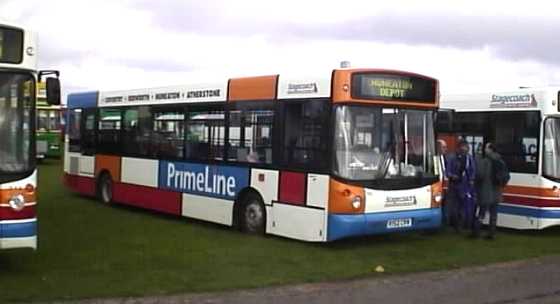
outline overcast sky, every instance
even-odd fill
[[[416,72],[440,79],[442,93],[513,89],[522,86],[560,85],[560,5],[553,1],[400,1],[358,0],[330,1],[283,0],[269,1],[220,0],[182,1],[162,0],[158,1],[0,0],[0,18],[30,26],[39,33],[40,68],[59,69],[65,93],[87,90],[112,90],[203,82],[230,77],[297,72],[301,70],[326,70],[338,67],[341,60],[349,60],[353,67],[389,68]]]

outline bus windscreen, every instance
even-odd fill
[[[352,77],[352,97],[360,99],[374,99],[430,103],[434,103],[436,99],[436,81],[431,79],[413,76],[408,76],[389,74],[356,73]]]
[[[22,62],[23,56],[23,31],[18,29],[12,28],[0,27],[0,63],[8,63],[17,64]]]

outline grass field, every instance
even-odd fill
[[[531,232],[501,230],[496,241],[472,240],[449,232],[430,236],[419,233],[381,236],[348,240],[325,244],[305,243],[271,236],[263,237],[245,235],[225,227],[186,219],[159,215],[136,209],[103,205],[94,200],[75,195],[66,190],[60,182],[61,170],[59,162],[47,161],[40,167],[39,186],[39,249],[35,252],[28,250],[10,250],[0,252],[0,303],[19,301],[150,295],[233,289],[372,276],[383,276],[399,273],[446,269],[555,254],[560,254],[560,229]],[[376,265],[383,265],[386,271],[382,274],[374,273]]]

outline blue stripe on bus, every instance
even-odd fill
[[[14,223],[0,223],[0,238],[28,237],[35,236],[37,233],[37,221],[30,221],[32,222]]]
[[[390,212],[357,214],[353,215],[349,214],[329,214],[328,219],[328,230],[327,239],[330,241],[347,237],[389,233],[392,232],[397,232],[437,228],[441,226],[441,208],[430,208],[418,210]],[[387,228],[387,222],[390,220],[397,220],[400,219],[412,219],[412,224],[410,227],[395,228]]]
[[[98,93],[97,91],[88,92],[74,93],[68,95],[67,100],[67,106],[69,109],[82,108],[93,108],[97,106]]]
[[[528,208],[520,206],[512,206],[498,205],[498,213],[511,214],[511,215],[524,216],[539,218],[560,218],[560,210],[554,210],[540,209]]]

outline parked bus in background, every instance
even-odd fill
[[[37,103],[36,148],[36,154],[38,159],[51,158],[60,158],[62,150],[61,146],[63,142],[62,137],[62,126],[61,105],[48,105],[46,98],[46,84],[42,82],[37,84]]]
[[[503,192],[503,203],[498,206],[498,226],[520,229],[541,229],[560,224],[560,110],[558,104],[560,87],[548,87],[544,88],[528,88],[505,92],[489,92],[477,94],[453,95],[442,96],[441,111],[438,115],[437,126],[438,137],[445,140],[452,146],[456,137],[461,136],[469,142],[471,151],[477,154],[482,153],[484,142],[493,142],[507,164],[511,174],[511,179]]]
[[[105,203],[116,202],[237,227],[248,232],[268,233],[306,241],[330,241],[347,237],[402,231],[438,228],[441,222],[441,188],[435,165],[435,138],[433,118],[438,106],[438,80],[408,72],[368,69],[338,69],[328,71],[318,78],[283,75],[237,78],[211,84],[177,86],[123,91],[75,93],[68,96],[68,125],[64,167],[66,184],[77,192],[98,197]]]
[[[20,27],[0,22],[0,183],[0,249],[29,247],[35,249],[37,245],[37,227],[36,206],[37,174],[35,158],[35,111],[37,72],[36,53],[37,47],[35,34]],[[47,78],[47,100],[52,104],[60,102],[60,88],[58,79]],[[40,71],[39,80],[44,75],[59,72],[49,71]]]

